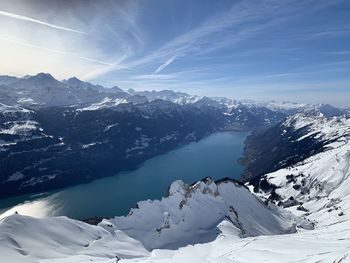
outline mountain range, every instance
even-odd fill
[[[175,148],[181,144],[196,141],[216,131],[225,130],[250,130],[260,127],[267,127],[283,119],[286,113],[271,110],[265,106],[247,105],[225,98],[212,98],[195,96],[173,91],[156,91],[148,92],[124,91],[116,87],[108,88],[81,81],[76,78],[60,81],[45,73],[40,73],[36,75],[19,78],[5,76],[1,77],[0,98],[0,196],[5,197],[32,192],[49,190],[93,180],[105,176],[114,175],[120,171],[132,169],[147,159]]]
[[[211,133],[223,130],[239,130],[252,131],[245,144],[244,154],[241,160],[246,169],[240,182],[226,177],[217,181],[207,178],[192,184],[176,181],[170,185],[167,193],[161,200],[141,200],[127,215],[97,220],[93,225],[65,217],[35,218],[15,213],[0,220],[0,255],[7,262],[60,262],[243,262],[320,262],[349,262],[350,240],[350,118],[348,109],[341,109],[328,105],[314,105],[271,102],[267,103],[195,96],[171,91],[124,91],[116,87],[109,89],[73,78],[63,81],[56,80],[49,74],[42,73],[21,78],[0,76],[0,188],[1,198],[22,193],[43,191],[88,181],[104,176],[113,175],[122,170],[132,169],[145,160],[185,143],[198,140]]]
[[[168,194],[160,200],[150,200],[142,201],[125,216],[104,219],[96,226],[63,217],[58,217],[38,219],[16,214],[4,218],[0,223],[0,251],[2,256],[10,262],[168,262],[251,262],[257,259],[264,262],[349,262],[350,184],[350,156],[350,127],[349,116],[327,117],[321,114],[315,115],[300,113],[290,116],[275,126],[254,135],[261,136],[265,133],[272,133],[290,149],[300,141],[313,139],[309,142],[314,145],[314,151],[309,154],[309,147],[304,148],[308,154],[290,160],[286,157],[266,159],[268,172],[246,176],[246,184],[227,178],[214,182],[209,177],[188,186],[181,181],[176,181],[169,187]],[[272,143],[262,150],[260,145],[256,145],[256,151],[267,154],[268,148],[275,147]],[[282,129],[282,133],[276,133],[276,129]]]

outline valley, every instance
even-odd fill
[[[0,263],[350,263],[350,0],[345,0],[255,0],[251,1],[235,0],[100,0],[0,0]]]
[[[0,203],[0,253],[12,262],[98,262],[102,263],[129,262],[246,262],[258,258],[266,262],[343,262],[347,262],[350,236],[349,227],[349,139],[350,133],[349,110],[322,104],[266,103],[242,102],[225,98],[200,97],[172,91],[124,91],[114,87],[108,93],[104,87],[80,81],[75,78],[65,81],[58,81],[48,74],[42,73],[25,78],[0,78],[8,88],[8,96],[0,102],[0,162],[1,166]],[[33,86],[37,90],[25,94],[31,100],[24,100],[17,96]],[[46,86],[56,85],[55,92],[61,93],[59,101]],[[81,100],[77,101],[70,90],[74,87],[74,92],[79,92]],[[10,94],[13,87],[17,90],[14,96]],[[80,221],[88,218],[90,224]]]
[[[21,214],[39,217],[64,215],[71,218],[80,219],[97,216],[102,217],[111,217],[117,215],[126,215],[140,200],[153,199],[160,199],[173,181],[181,179],[187,183],[193,183],[205,177],[211,177],[216,180],[226,177],[232,177],[238,180],[243,170],[243,166],[239,165],[237,161],[242,154],[245,139],[248,133],[244,132],[218,132],[203,139],[198,142],[194,142],[148,160],[132,171],[125,171],[110,177],[97,180],[87,184],[82,184],[57,191],[39,193],[4,199],[0,200],[0,218],[10,215],[16,211]]]

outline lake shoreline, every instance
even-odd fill
[[[33,203],[42,201],[43,210],[46,208],[45,202],[53,206],[47,212],[49,216],[63,215],[67,215],[76,219],[84,219],[97,216],[106,218],[112,216],[125,214],[141,200],[161,198],[172,181],[179,179],[185,179],[186,183],[192,183],[209,176],[216,180],[225,177],[232,177],[236,178],[241,175],[243,168],[237,161],[242,155],[244,142],[249,133],[245,132],[220,131],[205,137],[197,142],[193,142],[185,145],[181,145],[165,154],[157,156],[148,160],[141,164],[133,171],[124,171],[112,176],[96,180],[85,184],[81,184],[64,188],[56,191],[41,193],[45,198],[37,199],[31,195],[23,196],[23,202],[19,202],[20,197],[6,199],[7,203],[2,199],[0,202],[0,214],[9,208],[18,206],[20,204],[29,206]],[[132,189],[135,188],[135,197],[133,201],[127,200],[125,205],[121,204],[118,200],[123,198],[129,199],[128,195],[133,195],[121,187]],[[74,191],[84,191],[80,196],[89,196],[85,202],[77,202],[71,201],[78,198],[76,197]],[[116,200],[116,204],[110,205],[117,207],[116,212],[108,212],[107,209],[100,208],[100,206],[109,206],[112,200]],[[77,213],[71,209],[79,204],[83,211],[91,209],[91,213]],[[215,171],[207,163],[215,160],[215,166],[221,167],[222,171]],[[105,198],[104,202],[98,204],[90,195],[95,195],[97,200]],[[88,202],[97,204],[88,209]],[[158,178],[154,178],[153,171],[158,172]],[[104,193],[97,189],[108,188]],[[156,190],[151,190],[155,186],[151,184],[158,184]],[[73,207],[68,209],[67,213],[63,212],[69,206]],[[147,178],[154,181],[153,183],[147,181]],[[92,185],[98,186],[96,190]],[[190,166],[181,168],[181,166]],[[110,187],[114,185],[115,189]],[[120,193],[113,193],[116,191]]]

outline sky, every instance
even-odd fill
[[[0,75],[25,76],[47,71],[60,80],[74,76],[83,80],[108,86],[116,85],[123,89],[148,90],[168,89],[206,96],[222,96],[241,99],[290,101],[310,103],[330,103],[337,106],[350,106],[350,0],[345,0],[201,0],[0,0]]]

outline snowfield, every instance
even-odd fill
[[[22,263],[37,262],[44,263],[93,262],[107,263],[118,262],[217,262],[221,263],[234,262],[240,263],[261,262],[277,263],[316,262],[342,263],[350,262],[350,128],[349,117],[326,118],[321,115],[313,118],[301,115],[296,115],[287,119],[284,123],[287,128],[305,129],[304,137],[317,135],[319,139],[327,142],[324,150],[290,167],[268,174],[264,177],[273,188],[278,197],[274,202],[266,200],[272,195],[270,191],[253,194],[243,185],[229,179],[215,182],[208,178],[189,186],[180,181],[175,181],[169,188],[168,195],[160,200],[148,200],[140,202],[127,216],[104,219],[97,227],[64,217],[44,218],[34,218],[16,214],[11,215],[0,221],[0,254],[1,262]]]

